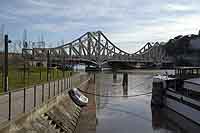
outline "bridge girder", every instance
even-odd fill
[[[38,60],[42,61],[47,60],[47,55],[49,51],[49,55],[52,60],[78,60],[76,59],[90,61],[100,66],[105,63],[111,61],[116,61],[143,62],[158,62],[162,63],[169,62],[171,61],[166,57],[168,57],[163,47],[157,42],[155,44],[151,43],[148,43],[138,51],[132,54],[130,54],[122,50],[112,43],[101,31],[96,31],[98,32],[88,32],[77,39],[71,42],[58,47],[52,48],[39,48],[27,49],[23,49],[23,54],[24,58],[34,60]]]

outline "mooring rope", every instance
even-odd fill
[[[79,89],[81,92],[86,94],[93,95],[100,97],[116,97],[114,98],[119,97],[133,97],[131,98],[142,96],[148,95],[152,93],[152,91],[144,93],[133,95],[126,95],[128,96],[124,95],[104,95],[90,92]],[[136,88],[146,83],[146,81],[144,81],[142,82],[141,82],[133,87],[134,88]],[[153,77],[151,76],[144,79],[147,80],[145,79],[150,79]]]
[[[137,97],[151,94],[152,92],[143,93],[134,95],[127,95],[129,96],[123,95],[103,95],[94,93],[81,90],[80,89],[81,92],[86,94],[93,95],[100,97]]]

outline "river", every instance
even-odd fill
[[[96,124],[97,122],[96,129],[96,133],[188,133],[190,132],[179,124],[173,121],[173,116],[172,119],[168,119],[169,112],[165,113],[166,111],[154,109],[151,108],[151,94],[144,95],[135,97],[135,95],[151,92],[152,90],[152,79],[154,74],[161,73],[165,73],[165,70],[133,70],[131,71],[119,71],[115,72],[116,76],[117,77],[113,76],[113,72],[102,72],[96,74],[96,93],[102,96],[96,96]],[[123,73],[128,73],[128,88],[122,86]],[[169,74],[174,71],[168,71]]]

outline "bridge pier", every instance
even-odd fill
[[[123,76],[123,81],[122,85],[124,86],[128,86],[128,73],[124,73]]]
[[[113,72],[113,82],[116,83],[117,81],[117,73],[115,72]]]
[[[123,96],[128,96],[128,73],[124,73],[123,75],[123,79],[122,83],[123,87]]]

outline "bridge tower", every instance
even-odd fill
[[[96,49],[97,47],[96,54],[96,58],[98,66],[97,67],[101,69],[101,61],[102,63],[101,58],[101,54],[100,56],[101,51],[100,47],[101,41],[101,34],[98,30],[97,35],[98,39],[96,43]]]

